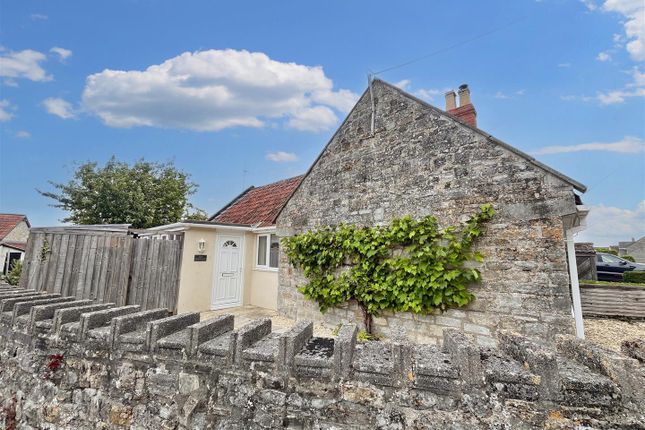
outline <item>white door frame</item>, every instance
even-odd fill
[[[230,231],[232,232],[217,232],[214,245],[215,247],[213,254],[215,258],[213,270],[213,280],[211,288],[211,298],[210,309],[213,310],[242,306],[244,298],[244,273],[245,269],[244,264],[246,254],[245,253],[245,236],[244,232]],[[219,304],[215,303],[215,291],[218,286],[220,264],[219,251],[225,239],[232,239],[237,241],[240,247],[239,287],[240,293],[238,302],[234,303]]]

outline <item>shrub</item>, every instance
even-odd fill
[[[15,260],[12,265],[6,276],[7,282],[11,285],[17,286],[19,282],[21,274],[22,268],[22,261]]]
[[[618,256],[618,252],[616,250],[606,247],[598,247],[594,249],[597,251],[595,252],[600,252],[614,255]]]
[[[634,283],[645,283],[645,271],[626,271],[628,272],[624,272],[623,278],[625,282]]]
[[[634,257],[633,257],[629,255],[624,255],[620,257],[624,259],[625,260],[629,260],[627,261],[635,262],[635,261]]]

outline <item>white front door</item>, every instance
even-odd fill
[[[216,249],[215,272],[211,308],[214,309],[219,309],[228,307],[241,306],[242,302],[242,284],[243,236],[237,235],[218,235],[218,239],[216,242]]]

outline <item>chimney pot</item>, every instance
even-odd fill
[[[445,93],[446,111],[448,111],[452,110],[456,108],[456,96],[455,92],[451,90]]]
[[[459,93],[459,105],[460,107],[465,106],[469,104],[471,104],[470,95],[470,91],[467,84],[461,84],[459,88],[458,95]]]

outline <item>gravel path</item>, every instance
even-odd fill
[[[620,351],[620,345],[623,340],[637,338],[645,338],[645,321],[640,321],[636,320],[626,321],[614,319],[602,318],[585,318],[584,323],[586,338],[607,348],[616,351]]]

